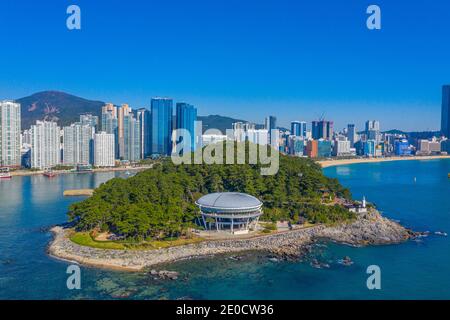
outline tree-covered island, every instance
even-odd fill
[[[202,229],[199,221],[200,213],[194,202],[203,195],[215,192],[230,191],[247,193],[260,199],[264,203],[262,220],[271,221],[287,220],[294,224],[299,222],[320,223],[334,223],[353,219],[354,215],[340,203],[351,200],[351,195],[348,189],[343,188],[337,180],[325,177],[320,166],[310,159],[290,157],[280,154],[278,174],[263,176],[260,171],[261,164],[206,165],[208,164],[176,165],[169,159],[163,160],[152,168],[127,179],[115,178],[101,185],[90,198],[70,206],[68,214],[77,231],[90,232],[94,230],[112,233],[124,239],[136,241],[174,239],[186,236],[192,228]]]

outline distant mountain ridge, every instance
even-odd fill
[[[38,120],[48,120],[57,121],[60,126],[65,126],[77,121],[79,121],[79,114],[88,113],[101,117],[101,109],[105,102],[85,99],[80,97],[63,92],[57,91],[42,91],[29,96],[18,99],[15,101],[21,104],[22,124],[22,130],[27,129]],[[209,115],[207,116],[198,116],[198,120],[203,122],[203,131],[213,128],[218,129],[224,133],[226,129],[232,128],[232,123],[241,121],[246,123],[246,121],[218,115]]]
[[[85,113],[91,113],[94,115],[101,116],[101,107],[106,103],[98,101],[89,100],[59,91],[43,91],[24,98],[18,99],[15,101],[21,104],[22,129],[27,129],[38,120],[48,120],[57,121],[59,125],[64,126],[79,120],[79,115]]]

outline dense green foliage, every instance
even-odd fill
[[[194,202],[202,195],[214,192],[227,191],[243,192],[256,196],[264,202],[264,214],[262,218],[269,221],[288,220],[295,222],[305,219],[313,223],[330,223],[345,220],[354,216],[342,207],[333,204],[332,200],[337,197],[342,198],[351,198],[349,191],[341,186],[337,180],[325,177],[319,165],[309,159],[291,157],[280,155],[280,167],[277,175],[263,177],[260,173],[260,165],[175,165],[169,160],[155,165],[153,169],[146,170],[128,179],[117,178],[109,181],[98,188],[92,197],[71,206],[69,212],[70,219],[76,222],[77,229],[85,231],[97,228],[133,238],[159,238],[179,236],[198,222],[199,211]]]

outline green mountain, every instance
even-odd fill
[[[232,128],[232,124],[236,122],[246,122],[246,121],[218,115],[211,115],[207,116],[198,116],[197,119],[198,121],[202,121],[203,131],[204,132],[209,129],[217,129],[221,131],[224,135],[226,133],[226,129],[230,129]]]
[[[38,120],[50,120],[57,121],[59,125],[63,126],[79,120],[79,115],[85,113],[91,113],[100,116],[101,112],[101,108],[105,102],[88,100],[62,92],[54,91],[44,91],[17,100],[15,101],[21,104],[22,125],[22,129],[27,129]]]
[[[16,102],[21,103],[22,123],[22,129],[27,129],[38,120],[50,120],[57,121],[60,126],[68,125],[79,120],[79,115],[85,113],[90,113],[99,116],[101,115],[101,108],[105,103],[101,101],[95,101],[86,99],[62,92],[56,91],[43,91],[24,98],[17,99]],[[199,116],[198,120],[203,122],[203,130],[214,128],[221,130],[225,135],[225,130],[232,127],[233,122],[246,121],[218,115],[210,115],[208,116]]]

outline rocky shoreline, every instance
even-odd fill
[[[122,250],[100,249],[83,246],[74,243],[66,236],[69,230],[58,226],[51,229],[54,235],[54,239],[48,247],[48,253],[57,258],[91,266],[112,269],[139,271],[148,267],[196,257],[255,250],[266,251],[284,258],[292,258],[301,256],[302,252],[313,242],[318,239],[323,239],[354,246],[377,245],[400,243],[417,236],[418,234],[407,229],[397,223],[382,216],[378,211],[372,209],[367,213],[359,215],[355,221],[334,226],[328,226],[322,225],[254,237],[247,239],[214,240],[175,247],[153,250]]]

